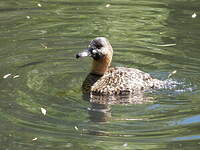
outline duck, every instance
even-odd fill
[[[75,55],[77,59],[82,58],[89,56],[93,59],[90,73],[87,76],[82,85],[82,89],[83,93],[89,93],[92,95],[127,95],[140,93],[148,90],[157,89],[164,87],[165,83],[164,81],[154,78],[149,74],[138,69],[133,68],[121,67],[111,67],[111,65],[113,54],[113,49],[110,43],[107,38],[103,37],[96,37],[95,39],[91,40],[88,47],[84,50]]]

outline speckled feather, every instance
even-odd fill
[[[164,86],[164,81],[161,81],[157,79],[152,78],[149,74],[141,71],[137,69],[131,68],[119,67],[115,67],[113,68],[109,68],[107,72],[102,76],[92,75],[88,76],[84,82],[83,87],[84,91],[91,91],[93,95],[94,94],[113,95],[118,95],[135,94],[141,91],[147,90],[150,89],[162,88],[163,84]]]

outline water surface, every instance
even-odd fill
[[[200,100],[200,66],[199,36],[200,13],[199,8],[200,2],[196,0],[192,1],[167,0],[161,1],[154,0],[134,1],[128,0],[122,1],[82,0],[49,0],[27,1],[23,0],[13,1],[1,0],[0,5],[0,69],[1,82],[0,101],[0,150],[31,150],[80,149],[90,150],[115,149],[199,149],[200,141]],[[176,70],[175,74],[170,77],[180,85],[175,88],[149,93],[147,95],[153,97],[154,101],[143,104],[111,105],[96,105],[82,99],[81,85],[90,69],[90,59],[76,60],[74,56],[78,52],[87,47],[89,41],[98,36],[106,36],[113,46],[114,50],[113,66],[121,66],[138,68],[160,79],[166,79],[171,72]],[[47,109],[45,117],[41,112],[41,108]],[[191,16],[195,13],[196,17]]]

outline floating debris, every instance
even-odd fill
[[[126,119],[122,119],[122,120],[131,121],[140,120],[144,120],[146,119],[142,119],[136,118],[138,119],[134,118],[127,118]]]
[[[79,130],[77,126],[74,126],[75,130],[78,131]]]
[[[71,143],[68,143],[64,146],[68,148],[69,148],[73,146]]]
[[[128,146],[128,143],[124,143],[123,146],[126,147]]]
[[[30,16],[26,16],[27,20],[28,19],[32,18]]]
[[[47,111],[45,110],[47,109],[41,108],[41,111],[44,116],[45,116]]]
[[[41,43],[41,46],[46,49],[48,48],[45,44]]]
[[[35,141],[39,138],[33,138],[32,141]]]
[[[169,78],[173,75],[177,73],[177,71],[175,70],[171,72],[168,76],[168,78]]]
[[[38,7],[42,7],[42,6],[39,2],[37,5]]]
[[[111,6],[112,5],[108,4],[105,6],[107,8]]]
[[[157,45],[156,46],[166,47],[175,46],[177,44],[173,43],[175,44],[169,44]]]
[[[8,78],[11,74],[7,74],[3,76],[4,79]]]
[[[12,77],[14,78],[19,78],[20,76],[19,75],[15,75],[15,76]]]
[[[196,18],[197,16],[196,12],[195,14],[194,12],[192,15],[192,18]]]
[[[91,111],[91,108],[89,107],[86,109],[89,111]]]

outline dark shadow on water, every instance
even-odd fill
[[[46,60],[36,61],[27,63],[17,67],[22,68],[23,68],[36,65],[45,63],[54,62],[65,61],[65,59],[51,59],[53,60],[44,61]]]
[[[32,62],[19,66],[19,68],[25,68],[23,67],[33,66],[39,64],[47,62],[45,61],[34,61],[36,62]]]

